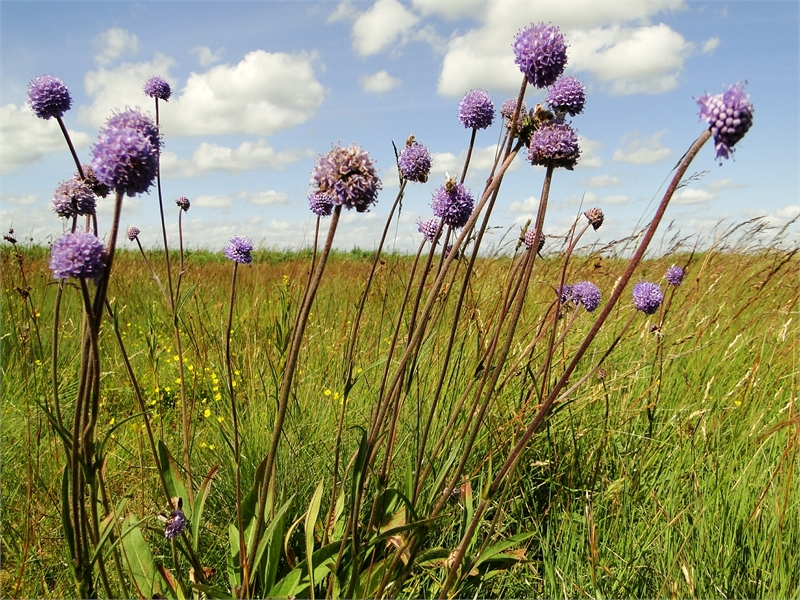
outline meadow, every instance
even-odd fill
[[[800,597],[800,487],[797,482],[798,420],[798,252],[773,240],[759,245],[753,223],[706,242],[701,252],[679,243],[637,265],[635,278],[659,282],[673,263],[687,269],[682,285],[666,286],[665,301],[654,315],[637,312],[626,290],[573,374],[567,394],[560,396],[495,495],[488,487],[543,400],[541,393],[564,369],[591,327],[595,316],[568,301],[560,318],[553,317],[553,296],[565,268],[564,281],[591,280],[607,295],[627,265],[622,246],[580,248],[565,265],[563,247],[550,243],[535,264],[506,360],[486,365],[481,359],[502,324],[503,295],[525,248],[478,257],[452,337],[450,325],[467,259],[453,261],[397,401],[386,454],[365,461],[363,445],[380,392],[389,349],[404,347],[411,325],[402,304],[415,257],[389,253],[379,258],[353,346],[352,327],[374,256],[371,251],[332,252],[308,318],[270,487],[267,565],[264,572],[274,594],[302,597],[375,594],[369,575],[341,589],[335,581],[342,556],[323,552],[347,537],[347,513],[361,518],[364,572],[388,573],[393,554],[407,566],[381,593],[401,597],[430,597],[441,593],[454,554],[482,498],[488,502],[451,593],[461,597]],[[279,403],[278,390],[298,310],[309,277],[311,252],[253,251],[253,264],[239,268],[228,353],[225,326],[231,307],[231,263],[220,254],[187,250],[178,307],[182,357],[178,355],[169,310],[140,253],[118,249],[108,295],[111,312],[99,334],[101,390],[96,437],[102,448],[103,496],[117,522],[103,551],[110,565],[114,551],[130,562],[132,538],[140,535],[159,571],[150,574],[150,594],[182,597],[182,587],[169,579],[191,580],[195,595],[231,595],[239,582],[231,530],[238,517],[231,392],[237,395],[241,490],[250,490],[269,445]],[[53,370],[54,311],[59,284],[47,267],[47,247],[2,245],[2,597],[72,597],[75,591],[61,508],[65,450],[43,408],[52,413],[54,383],[66,415],[75,403],[80,368],[82,299],[78,285],[66,283],[59,307],[57,371]],[[206,501],[190,537],[198,560],[207,569],[202,586],[190,572],[190,559],[164,536],[163,515],[170,515],[161,488],[159,468],[183,485],[180,357],[183,367],[194,488]],[[455,487],[443,480],[467,441],[469,405],[458,404],[490,369],[499,369],[499,381]],[[155,462],[124,356],[136,374],[155,438],[177,458]],[[140,578],[128,567],[107,572],[111,590],[142,591]],[[351,510],[359,466],[363,466],[364,505]],[[163,251],[146,252],[163,281]],[[417,533],[422,541],[410,557],[404,544]],[[547,350],[531,343],[554,332]],[[420,479],[423,462],[432,472]]]

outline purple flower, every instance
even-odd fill
[[[678,286],[682,283],[685,273],[684,269],[676,265],[672,265],[666,272],[665,277],[669,284],[673,286]]]
[[[460,183],[456,183],[454,179],[448,179],[445,184],[438,189],[433,195],[433,199],[431,205],[436,216],[441,218],[444,223],[449,226],[455,228],[459,228],[464,226],[468,220],[472,212],[474,204],[473,198],[469,190]]]
[[[462,252],[459,250],[454,250],[453,244],[448,244],[445,249],[445,256],[450,257],[452,253],[454,260],[459,260],[462,256]]]
[[[164,534],[166,539],[173,539],[182,533],[186,525],[186,517],[182,510],[178,509],[172,511],[170,516],[167,521]]]
[[[143,88],[145,94],[150,97],[159,99],[167,102],[171,95],[171,88],[168,82],[160,76],[154,76],[147,79]]]
[[[635,307],[641,311],[648,315],[654,314],[658,309],[664,298],[661,288],[656,284],[646,281],[640,281],[634,286],[632,294]]]
[[[537,234],[536,228],[532,228],[525,232],[524,238],[524,242],[527,248],[529,249],[533,248],[535,239]],[[545,236],[541,235],[539,239],[538,246],[536,249],[537,253],[541,251],[544,246],[545,242]]]
[[[583,112],[585,101],[585,88],[581,82],[575,77],[571,76],[561,77],[547,90],[546,102],[553,110],[562,115],[567,113],[574,116]]]
[[[517,103],[517,98],[512,98],[505,101],[501,106],[500,112],[501,116],[507,119],[511,119],[516,109]],[[527,111],[527,106],[523,100],[519,115],[523,119]]]
[[[424,237],[427,241],[433,243],[437,232],[439,228],[439,219],[432,217],[418,222],[418,230]]]
[[[224,251],[226,257],[235,262],[241,264],[250,264],[252,261],[251,253],[253,249],[253,246],[249,239],[236,236],[231,238]]]
[[[348,148],[336,146],[329,152],[319,158],[312,174],[312,184],[316,186],[317,191],[328,195],[334,205],[343,205],[349,209],[355,208],[359,213],[369,210],[370,205],[377,201],[378,192],[382,186],[379,178],[377,177],[373,163],[366,152],[357,145],[353,144]]]
[[[594,284],[588,281],[582,281],[573,285],[571,289],[572,295],[572,300],[576,306],[582,304],[587,312],[593,312],[599,306],[601,299],[601,293],[598,287]]]
[[[584,215],[587,219],[595,231],[601,227],[604,221],[604,214],[602,210],[598,207],[594,207],[584,212]]]
[[[517,34],[514,45],[515,62],[531,84],[538,88],[543,88],[553,84],[562,73],[567,62],[566,50],[567,46],[563,36],[558,27],[551,24],[541,23],[537,25],[532,24]]]
[[[53,209],[55,213],[64,218],[70,218],[76,215],[91,215],[95,213],[96,203],[96,199],[92,190],[84,181],[73,178],[59,184],[54,193],[52,200]]]
[[[326,217],[332,215],[333,206],[333,202],[328,194],[320,192],[312,192],[309,196],[309,205],[311,212],[320,217]]]
[[[101,241],[91,233],[85,232],[67,233],[52,246],[49,265],[55,279],[70,277],[82,278],[87,277],[96,277],[102,274],[106,265],[107,254]]]
[[[528,160],[533,165],[548,166],[551,162],[556,167],[563,167],[571,171],[576,164],[580,155],[577,135],[567,123],[549,122],[539,127],[532,135],[528,151]]]
[[[494,106],[490,96],[487,92],[481,89],[476,89],[468,92],[459,103],[458,112],[459,119],[465,128],[484,129],[489,127],[492,123],[494,119]]]
[[[400,153],[398,159],[398,166],[404,179],[410,181],[423,183],[427,182],[431,168],[432,160],[429,150],[423,145],[415,142],[406,145]]]
[[[106,198],[110,190],[109,190],[108,186],[99,182],[90,164],[83,164],[82,168],[84,175],[84,181],[92,190],[95,195],[102,198]]]
[[[182,196],[175,200],[176,205],[183,211],[186,212],[190,209],[190,200],[186,197]]]
[[[71,108],[72,100],[68,89],[60,78],[49,75],[37,76],[29,85],[28,92],[29,105],[37,117],[48,120],[52,117],[60,118]]]
[[[731,86],[724,94],[713,96],[707,94],[696,100],[700,106],[700,118],[708,123],[714,138],[716,159],[729,158],[733,151],[733,147],[746,133],[752,125],[754,108],[744,91],[742,83]]]
[[[572,297],[572,286],[566,284],[557,289],[557,294],[559,298],[561,304],[564,304],[569,301]]]
[[[99,182],[106,185],[118,193],[130,196],[147,191],[155,179],[158,166],[158,149],[142,131],[132,128],[124,128],[118,129],[108,127],[101,131],[97,142],[92,148],[92,168]]]
[[[151,143],[156,149],[160,149],[162,145],[159,129],[151,118],[137,109],[132,109],[128,108],[124,111],[116,112],[106,121],[103,130],[118,129],[136,129],[146,136]]]
[[[134,226],[130,226],[127,230],[127,237],[130,241],[134,241],[138,236],[141,233],[140,229]]]

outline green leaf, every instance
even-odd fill
[[[144,538],[141,530],[135,523],[135,516],[130,514],[125,522],[129,529],[122,538],[121,543],[129,574],[141,597],[152,598],[154,594],[162,592],[162,580],[149,547]]]
[[[122,511],[128,500],[128,498],[123,498],[117,506],[114,512],[110,513],[103,518],[100,524],[100,535],[96,546],[90,559],[90,565],[93,565],[102,552],[102,548],[104,544],[113,530],[114,523],[117,517]]]
[[[195,553],[199,551],[199,533],[202,522],[202,515],[205,503],[210,493],[211,486],[214,477],[219,469],[218,464],[210,470],[200,487],[199,492],[195,499],[195,505],[192,514],[192,545]]]
[[[274,586],[265,597],[272,598],[283,598],[298,597],[305,594],[309,588],[307,560],[300,563]],[[315,566],[313,572],[313,579],[319,580],[332,571],[329,564],[333,564],[341,546],[340,542],[334,542],[318,550],[313,554],[312,561]]]
[[[180,470],[177,463],[170,453],[163,441],[159,440],[158,444],[159,466],[164,476],[168,492],[172,498],[181,498],[183,501],[183,512],[187,519],[191,522],[192,518],[192,507],[189,501],[187,490],[180,475]]]
[[[255,559],[253,563],[255,566],[250,574],[250,583],[252,586],[260,564],[265,551],[269,544],[269,550],[267,558],[267,568],[265,574],[265,589],[270,589],[274,584],[275,579],[280,558],[280,554],[283,538],[283,517],[288,510],[294,497],[293,495],[278,511],[264,532],[257,549]]]
[[[228,576],[231,587],[235,594],[237,589],[242,585],[240,547],[239,532],[234,523],[229,523],[229,539],[230,545],[227,564],[228,566]]]
[[[534,536],[536,532],[526,532],[512,536],[489,547],[478,557],[472,567],[476,568],[485,562],[501,558],[505,560],[511,559],[518,560],[511,556],[502,554],[506,550]]]
[[[306,514],[305,527],[305,538],[306,552],[310,584],[309,587],[312,600],[314,599],[313,553],[314,545],[314,529],[319,513],[322,496],[324,489],[324,477],[320,482],[312,498]]]

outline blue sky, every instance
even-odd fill
[[[428,184],[410,184],[390,244],[408,251],[420,244],[415,222],[430,215],[430,198],[447,173],[459,173],[470,135],[457,120],[457,102],[472,87],[489,90],[497,106],[517,93],[522,77],[512,60],[514,34],[532,22],[551,21],[561,27],[570,46],[566,73],[579,77],[587,87],[586,111],[571,121],[581,137],[583,155],[575,170],[556,172],[544,232],[555,237],[566,233],[583,196],[586,207],[601,206],[607,223],[587,241],[603,243],[626,236],[649,218],[674,164],[702,130],[694,97],[722,92],[730,85],[744,80],[755,108],[754,127],[736,147],[734,159],[719,165],[709,143],[689,170],[699,176],[678,192],[666,216],[684,233],[712,237],[715,226],[761,216],[777,226],[798,214],[798,2],[683,2],[675,0],[596,2],[389,0],[345,2],[2,2],[1,194],[0,226],[42,243],[62,235],[62,223],[49,207],[53,191],[74,169],[56,122],[36,119],[26,104],[29,80],[46,72],[63,78],[73,96],[73,109],[64,116],[84,163],[101,125],[116,107],[137,106],[153,112],[152,100],[140,91],[147,77],[160,74],[171,83],[174,97],[160,107],[165,146],[162,162],[163,188],[171,233],[176,232],[176,197],[187,196],[193,204],[184,221],[187,245],[221,249],[229,237],[242,234],[263,247],[291,248],[309,244],[315,220],[306,207],[313,160],[336,143],[358,143],[375,158],[385,187],[370,214],[347,214],[336,237],[339,248],[374,248],[398,188],[391,141],[401,146],[410,133],[432,150],[435,164]],[[522,155],[505,180],[493,218],[492,244],[535,215],[544,169],[528,165]],[[121,226],[138,225],[145,244],[156,244],[159,229],[157,196],[153,193],[126,200]],[[467,185],[479,196],[501,128],[499,118],[490,129],[479,132]],[[99,204],[100,228],[107,231],[111,201]],[[530,106],[543,99],[543,92],[529,87],[525,99]]]

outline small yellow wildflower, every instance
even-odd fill
[[[232,382],[232,387],[236,387],[237,385],[237,383],[234,379]]]
[[[240,372],[239,370],[235,370],[234,373],[234,374],[238,376],[239,374],[240,376]]]
[[[218,416],[217,419],[217,420],[220,424],[224,422],[224,418],[222,416]]]
[[[209,447],[209,449],[213,451],[214,449],[215,451],[215,446],[214,444],[210,444]]]
[[[208,418],[211,414],[211,412],[209,408],[205,409],[203,414],[205,418]]]
[[[159,387],[155,387],[155,393],[159,393],[160,392],[160,388]]]
[[[200,448],[206,448],[207,446],[208,445],[204,442],[200,442],[200,445],[199,443]]]
[[[325,389],[324,391],[324,395],[329,396],[332,394],[331,390],[329,389]]]
[[[176,378],[175,382],[176,384],[180,384],[181,383],[181,379],[180,378]]]
[[[218,393],[214,395],[214,400],[218,401],[221,400],[221,395],[222,394]]]
[[[179,361],[179,357],[178,355],[174,355],[173,358],[175,362],[178,362]]]
[[[187,366],[188,370],[192,371],[194,370],[194,366],[190,364],[190,365]]]
[[[115,423],[115,417],[112,417],[109,422],[109,426],[113,426]]]
[[[171,388],[169,387],[165,387],[164,390],[165,392],[169,393],[171,390]]]

